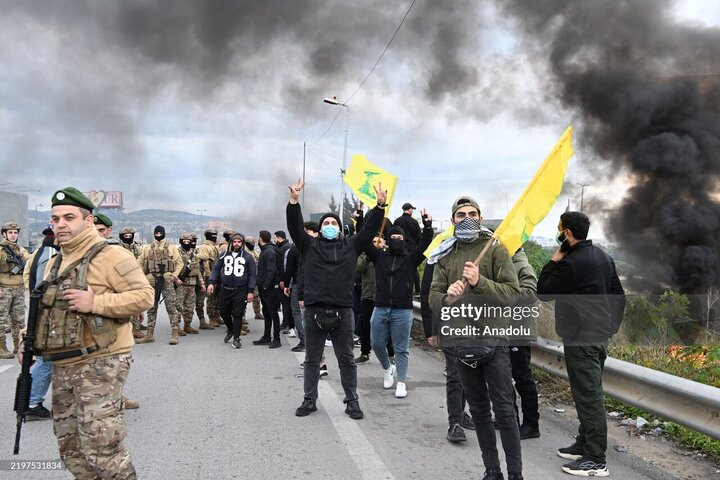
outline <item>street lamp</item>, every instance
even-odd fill
[[[341,180],[340,217],[342,220],[344,216],[345,198],[345,189],[344,176],[346,172],[346,162],[348,138],[349,120],[349,106],[338,101],[336,95],[331,98],[325,98],[324,102],[332,105],[344,107],[346,110],[346,120],[345,135],[343,159],[343,163],[341,171]]]
[[[200,212],[200,231],[204,230],[203,229],[203,212],[207,211],[207,209],[196,209],[196,211]]]

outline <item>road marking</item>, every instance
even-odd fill
[[[320,381],[318,387],[318,400],[324,406],[325,410],[340,438],[344,441],[346,449],[364,480],[394,480],[394,477],[357,423],[368,420],[351,420],[344,412],[344,408],[339,410],[338,405],[343,405],[342,401],[327,381]],[[299,362],[304,362],[305,353],[295,353]]]
[[[6,365],[4,366],[0,366],[0,373],[1,373],[6,370],[13,368],[13,365]]]

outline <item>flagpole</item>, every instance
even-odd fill
[[[493,235],[488,241],[483,249],[478,256],[474,262],[475,265],[479,267],[480,263],[490,248],[495,242],[496,239]],[[459,298],[459,297],[448,295],[446,298],[446,304],[450,305],[456,302]],[[463,277],[462,280],[464,287],[467,287],[469,284],[467,278]]]

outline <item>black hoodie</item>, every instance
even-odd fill
[[[353,287],[357,258],[361,252],[371,246],[374,233],[379,230],[384,211],[382,208],[376,207],[371,210],[365,226],[358,234],[348,237],[341,235],[333,240],[328,240],[320,236],[316,238],[309,235],[304,231],[304,224],[300,204],[288,204],[286,210],[288,232],[303,257],[302,262],[304,273],[304,303],[309,306],[353,307]]]

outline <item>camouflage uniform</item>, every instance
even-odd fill
[[[196,287],[200,287],[204,286],[204,281],[201,274],[199,261],[194,250],[185,250],[181,247],[179,250],[183,264],[183,271],[190,271],[183,280],[183,284],[177,287],[176,292],[176,302],[179,310],[184,321],[184,325],[183,329],[184,333],[199,333],[191,327],[196,298]],[[190,234],[185,234],[180,238],[181,242],[186,239],[192,242],[192,238]]]
[[[14,345],[14,353],[16,353],[19,342],[20,331],[25,328],[24,320],[25,314],[23,272],[24,266],[18,266],[10,261],[11,257],[7,250],[12,251],[15,257],[26,263],[30,256],[26,250],[15,242],[10,242],[4,236],[0,244],[0,350],[5,350],[6,340],[5,335],[7,331],[11,332]],[[3,233],[9,230],[21,230],[16,223],[6,223],[2,228]]]
[[[131,253],[138,260],[142,252],[142,247],[138,242],[132,241],[129,244],[122,240],[123,236],[128,235],[135,236],[135,230],[129,227],[125,227],[120,232],[120,236],[121,240],[120,245]],[[141,338],[144,336],[141,330],[142,314],[139,314],[132,317],[133,332],[134,338]]]
[[[136,475],[129,452],[122,443],[127,434],[127,428],[122,418],[121,403],[122,391],[132,363],[132,355],[127,353],[99,357],[72,365],[53,368],[52,378],[53,420],[54,431],[58,441],[60,457],[68,470],[78,479],[116,478],[135,479]]]
[[[219,311],[217,305],[217,295],[208,296],[206,293],[201,291],[199,285],[196,286],[196,312],[200,320],[200,329],[212,328],[221,325]],[[215,243],[211,240],[206,239],[197,249],[197,258],[202,264],[203,283],[207,285],[214,264],[218,257],[218,249]],[[205,321],[204,305],[207,297],[207,309],[209,318],[213,327],[208,326]],[[211,233],[217,234],[217,230],[210,228],[205,231],[206,234]]]
[[[254,297],[252,303],[255,319],[264,319],[262,312],[261,302],[259,293],[257,285],[254,292]],[[247,247],[247,245],[255,245],[255,239],[250,236],[246,237],[246,249],[254,258],[257,266],[259,259],[259,253],[257,249],[249,250]]]
[[[157,280],[160,276],[160,267],[164,266],[165,272],[162,276],[164,280],[161,292],[155,292],[156,298],[162,297],[169,317],[173,332],[170,343],[176,345],[180,320],[180,316],[176,304],[174,283],[182,271],[183,263],[177,248],[164,240],[154,240],[152,244],[146,245],[140,257],[139,262],[151,285],[155,289]],[[147,311],[148,330],[146,338],[140,339],[137,343],[146,343],[154,341],[153,337],[159,302]]]

